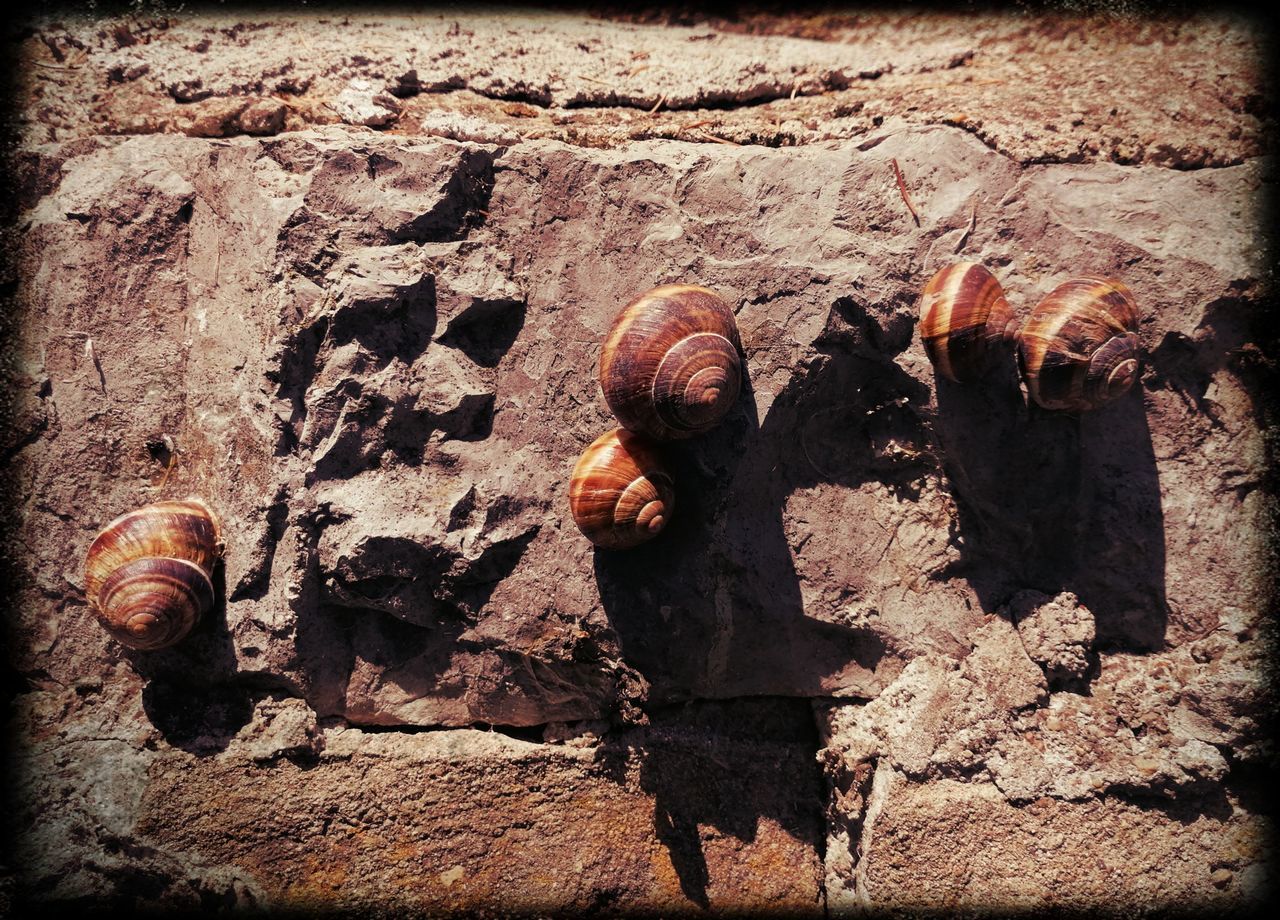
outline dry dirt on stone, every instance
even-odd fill
[[[753,14],[728,19],[485,11],[376,16],[193,14],[42,20],[17,37],[16,257],[22,318],[8,367],[14,403],[5,438],[17,576],[10,635],[13,807],[24,832],[8,866],[11,904],[32,905],[693,912],[706,908],[820,916],[867,908],[1250,906],[1264,897],[1271,861],[1258,786],[1275,761],[1264,732],[1274,490],[1267,469],[1273,344],[1258,332],[1270,274],[1262,203],[1273,189],[1256,23],[1221,16],[1154,20],[1017,15]],[[669,449],[679,509],[660,539],[628,553],[594,552],[569,520],[566,491],[573,460],[611,421],[594,378],[601,340],[621,303],[663,281],[695,281],[720,291],[736,311],[750,380],[722,427]],[[1113,406],[1074,418],[1027,407],[1008,366],[973,388],[937,380],[914,331],[917,293],[934,269],[960,257],[992,267],[1021,315],[1056,283],[1083,272],[1121,276],[1144,307],[1142,384]],[[161,653],[123,650],[95,625],[83,593],[82,556],[98,527],[137,503],[196,494],[225,522],[217,606],[185,642]]]
[[[96,134],[175,132],[197,136],[268,135],[316,124],[369,123],[398,133],[507,144],[542,137],[601,147],[651,138],[789,146],[927,124],[953,124],[1022,162],[1110,161],[1187,168],[1236,164],[1262,152],[1271,109],[1262,80],[1265,33],[1257,21],[1223,16],[1171,19],[1045,15],[838,13],[813,16],[744,15],[734,20],[696,16],[661,25],[662,16],[628,14],[629,22],[552,12],[433,13],[373,18],[316,13],[253,19],[158,16],[111,21],[49,22],[18,45],[28,138],[61,141]]]

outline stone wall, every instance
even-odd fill
[[[477,14],[402,22],[180,18],[46,23],[24,39],[23,139],[15,155],[19,325],[8,446],[18,581],[10,623],[15,843],[7,882],[12,903],[508,910],[844,912],[861,907],[1240,906],[1263,897],[1269,862],[1259,780],[1272,762],[1263,729],[1272,514],[1264,391],[1275,354],[1256,326],[1268,279],[1262,205],[1271,183],[1258,115],[1241,102],[1234,126],[1196,163],[1160,155],[1161,109],[1139,94],[1149,120],[1115,126],[1137,157],[1060,151],[1060,138],[1029,107],[1012,134],[933,114],[793,131],[784,147],[730,133],[867,93],[884,74],[953,81],[1023,41],[1025,82],[1049,81],[1086,45],[1107,46],[1158,72],[1151,36],[1216,48],[1219,96],[1196,84],[1167,105],[1220,128],[1226,89],[1256,88],[1241,24],[1189,25],[1028,20],[1022,33],[993,17],[967,37],[945,16],[914,23],[928,34],[900,59],[884,36],[911,34],[904,19],[830,27],[824,40],[699,27],[622,24],[550,14],[525,21]],[[678,486],[676,518],[657,540],[624,554],[593,550],[568,517],[567,480],[577,453],[612,424],[594,376],[603,337],[622,303],[669,280],[709,285],[735,307],[750,384],[723,426],[666,450]],[[1142,306],[1142,382],[1113,406],[1074,417],[1028,406],[1011,371],[966,388],[935,377],[915,330],[918,292],[934,269],[961,257],[991,266],[1020,314],[1066,277],[1096,272],[1124,279]],[[98,527],[139,503],[200,495],[224,522],[216,608],[181,645],[157,653],[126,650],[98,628],[84,598],[83,556]],[[663,106],[724,123],[713,137],[670,139],[652,125]],[[602,94],[601,83],[646,60],[666,100],[651,113],[647,86]],[[527,137],[510,125],[572,117],[578,106],[595,120]],[[616,131],[632,115],[652,119],[640,137]],[[235,114],[192,127],[218,104]]]

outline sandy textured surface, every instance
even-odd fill
[[[63,140],[100,133],[178,132],[198,136],[265,135],[313,124],[358,123],[410,135],[426,134],[507,144],[524,139],[553,138],[597,147],[651,138],[788,146],[925,124],[951,124],[1022,161],[1151,163],[1184,169],[1237,164],[1263,152],[1267,107],[1261,83],[1265,34],[1258,22],[1224,15],[1186,19],[1008,15],[859,13],[725,18],[627,13],[622,22],[563,13],[497,10],[470,14],[454,11],[371,18],[320,13],[222,20],[175,16],[49,23],[18,49],[28,95],[25,132],[35,140]]]
[[[414,16],[190,16],[44,20],[11,39],[18,60],[15,249],[21,322],[8,365],[13,402],[5,439],[17,581],[9,632],[12,805],[20,828],[2,889],[10,904],[526,911],[846,913],[862,908],[1246,907],[1264,898],[1272,862],[1261,786],[1275,759],[1265,733],[1273,520],[1272,342],[1260,331],[1270,269],[1262,203],[1274,192],[1256,24],[1242,20],[856,14],[687,20],[553,13],[433,13]],[[592,550],[569,518],[566,487],[575,457],[612,423],[594,376],[602,340],[620,306],[666,281],[708,285],[734,306],[750,381],[723,426],[666,450],[677,485],[677,515],[657,540],[624,554]],[[1066,277],[1096,272],[1123,278],[1142,305],[1142,382],[1113,406],[1076,417],[1029,408],[1009,367],[968,388],[936,379],[915,330],[917,294],[935,269],[958,257],[986,262],[1021,315]],[[217,606],[184,643],[159,653],[124,650],[97,626],[84,599],[82,557],[99,526],[136,504],[198,494],[225,523]]]

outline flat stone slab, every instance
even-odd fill
[[[60,745],[34,744],[19,763],[28,832],[20,845],[25,885],[44,884],[63,903],[129,904],[136,898],[172,909],[202,909],[210,903],[270,910],[358,909],[440,913],[483,910],[502,914],[599,910],[681,913],[693,907],[821,917],[821,783],[803,703],[696,707],[655,719],[653,726],[600,737],[591,730],[561,728],[544,743],[475,730],[371,733],[341,726],[318,728],[299,700],[265,698],[223,749],[136,751],[127,742],[69,739]],[[59,797],[66,784],[79,791]]]

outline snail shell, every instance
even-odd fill
[[[1000,284],[983,265],[973,262],[960,262],[941,268],[926,285],[920,300],[920,331],[928,356],[939,374],[955,382],[972,382],[984,376],[998,360],[1001,350],[1008,347],[1011,351],[1017,328],[1016,319]]]
[[[735,405],[741,382],[740,342],[732,309],[710,289],[692,285],[676,284],[658,287],[636,298],[621,311],[607,336],[600,361],[600,381],[606,401],[623,427],[662,440],[690,437],[712,428]]]
[[[1030,396],[1043,408],[1079,411],[1100,407],[1129,391],[1140,371],[1140,342],[1137,334],[1140,313],[1129,287],[1114,279],[1075,278],[1058,286],[1036,306],[1020,334],[1019,357]]]
[[[574,520],[582,533],[598,546],[609,549],[630,548],[656,536],[668,522],[674,507],[674,483],[660,462],[654,445],[644,437],[623,429],[615,429],[596,439],[580,456],[573,470],[570,485],[570,505]]]
[[[116,518],[99,533],[91,545],[86,560],[86,595],[101,624],[115,639],[132,648],[151,650],[170,646],[185,637],[214,602],[214,590],[210,575],[222,548],[219,523],[208,507],[198,500],[157,502]]]

